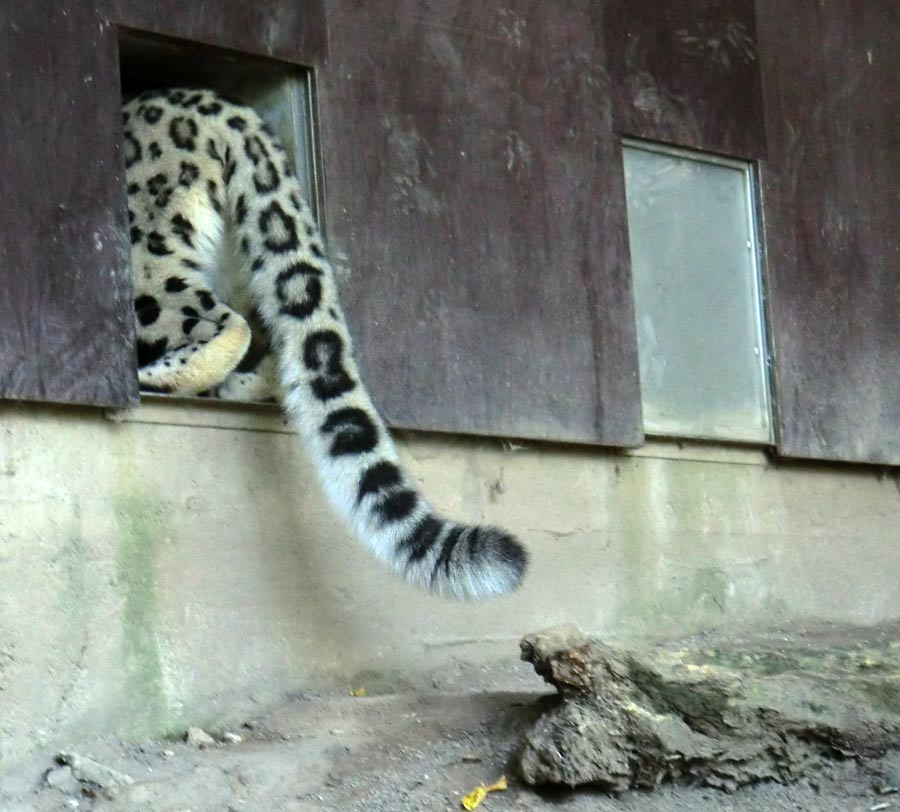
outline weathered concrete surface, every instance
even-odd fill
[[[435,504],[462,519],[502,524],[518,532],[533,552],[530,576],[518,596],[484,605],[459,605],[426,597],[392,578],[348,537],[324,503],[313,473],[278,419],[246,408],[149,404],[115,422],[91,411],[41,408],[0,404],[0,794],[16,777],[21,759],[60,749],[73,734],[152,735],[220,723],[279,701],[290,691],[330,687],[398,690],[407,687],[462,688],[451,676],[467,665],[473,675],[511,657],[523,633],[565,621],[607,638],[676,636],[738,621],[771,625],[809,617],[868,625],[900,614],[900,546],[897,542],[898,491],[895,480],[865,469],[773,465],[759,452],[657,443],[632,456],[578,448],[509,445],[498,441],[406,435],[401,442],[401,454]],[[525,664],[519,665],[525,678],[541,685]]]
[[[698,783],[729,790],[764,780],[791,782],[821,769],[824,759],[859,757],[875,758],[900,745],[900,623],[872,629],[823,629],[815,632],[759,635],[748,638],[718,635],[643,649],[613,647],[589,638],[570,625],[527,636],[522,643],[522,658],[560,692],[557,699],[524,738],[518,761],[521,776],[530,784],[595,785],[617,792],[635,788],[652,789],[667,781]]]

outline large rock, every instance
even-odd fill
[[[830,629],[799,635],[769,635],[739,639],[709,638],[642,649],[613,647],[588,638],[572,626],[532,634],[522,640],[522,655],[559,693],[523,740],[518,758],[521,775],[529,784],[597,785],[613,791],[655,787],[665,781],[690,781],[728,789],[768,778],[787,783],[814,770],[823,759],[881,755],[900,741],[900,628],[893,626],[864,631]]]

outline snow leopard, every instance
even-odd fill
[[[256,111],[208,89],[165,88],[141,93],[123,105],[123,127],[139,384],[143,390],[186,396],[201,394],[247,400],[276,396],[317,471],[330,502],[355,535],[383,563],[410,582],[438,594],[463,599],[478,599],[510,592],[520,584],[528,562],[525,548],[510,533],[491,527],[465,525],[444,518],[430,506],[401,465],[393,440],[359,375],[325,241],[285,149]]]

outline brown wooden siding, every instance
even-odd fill
[[[467,0],[335,0],[328,4],[330,57],[319,83],[328,219],[333,246],[346,255],[349,274],[343,285],[359,355],[378,404],[395,426],[635,446],[642,437],[621,159],[611,126],[610,89],[602,47],[602,6],[589,0],[547,5],[520,0],[500,5]]]
[[[606,42],[609,61],[616,130],[629,135],[748,159],[765,157],[766,145],[754,0],[669,0],[637,3],[626,0],[606,0]]]
[[[8,398],[121,406],[137,400],[127,242],[125,238],[122,169],[118,143],[121,126],[115,34],[111,26],[101,24],[91,3],[30,0],[5,13],[0,29],[0,171],[4,199],[0,211],[0,395]]]
[[[796,0],[790,3],[759,0],[759,28],[770,158],[762,167],[763,202],[768,260],[780,452],[786,456],[900,464],[900,147],[900,4],[878,0]]]

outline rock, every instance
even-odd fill
[[[81,789],[81,785],[74,775],[71,767],[67,765],[63,765],[48,772],[45,777],[46,784],[50,787],[66,794],[73,795],[79,794]]]
[[[77,781],[96,786],[105,789],[131,785],[135,782],[129,775],[106,766],[92,759],[73,753],[60,753],[57,758],[60,763],[69,766],[72,774]]]
[[[226,732],[222,734],[222,741],[229,744],[238,744],[242,742],[243,738],[238,734],[231,732]]]
[[[900,708],[896,688],[900,674],[900,652],[892,640],[872,632],[875,641],[854,636],[760,636],[742,640],[724,638],[631,649],[618,648],[590,639],[569,625],[528,636],[521,643],[522,657],[559,692],[555,701],[525,736],[518,754],[518,769],[528,784],[595,785],[617,792],[633,788],[654,788],[666,781],[690,781],[729,790],[767,778],[788,783],[811,773],[827,758],[882,755],[889,747],[900,745]]]
[[[189,727],[186,733],[185,740],[190,745],[202,749],[215,746],[216,742],[215,739],[202,729],[197,727]]]

